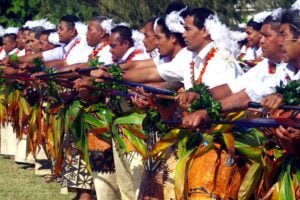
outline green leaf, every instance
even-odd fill
[[[291,163],[289,163],[286,168],[286,170],[285,170],[282,178],[280,182],[280,196],[279,200],[295,200],[295,192],[292,179],[291,176]]]
[[[120,117],[116,119],[115,119],[114,123],[115,125],[126,124],[134,124],[141,125],[143,121],[146,116],[146,114],[132,113],[134,114],[127,115],[129,116]]]
[[[102,127],[108,126],[107,122],[103,121],[100,120],[94,117],[90,114],[84,114],[83,117],[84,122],[85,122],[95,127],[101,128]]]
[[[147,146],[144,140],[141,139],[137,137],[133,134],[127,129],[123,127],[122,130],[124,134],[129,140],[131,144],[140,155],[144,158],[146,157],[147,147]]]
[[[166,150],[169,147],[177,142],[179,138],[180,129],[173,129],[162,138],[156,143],[155,144],[151,151],[149,152],[147,156],[149,157],[154,156],[161,152]]]
[[[259,182],[260,181],[263,170],[263,167],[261,163],[253,163],[250,167],[245,176],[240,187],[238,195],[238,199],[241,200],[247,200],[251,196]]]
[[[185,155],[180,158],[179,159],[176,165],[175,178],[175,191],[176,199],[181,199],[183,196],[184,188],[186,179],[186,175],[187,169],[189,165],[189,160],[191,159],[192,153],[193,153],[195,149],[190,149],[192,150],[187,151]]]

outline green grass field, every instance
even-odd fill
[[[67,195],[60,194],[60,184],[52,182],[50,183],[46,183],[43,177],[39,177],[34,174],[34,168],[24,169],[21,167],[25,165],[20,165],[16,164],[13,160],[4,158],[0,155],[0,199],[11,200],[71,200],[75,195],[74,193],[70,193]]]

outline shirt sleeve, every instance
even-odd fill
[[[163,79],[168,82],[183,81],[184,78],[183,75],[184,74],[180,68],[178,68],[174,62],[167,62],[169,63],[165,63],[158,65],[157,64],[157,68],[158,72],[162,78]]]
[[[46,61],[58,60],[63,59],[63,51],[62,47],[56,47],[56,48],[46,51],[42,52],[43,60],[43,61],[48,62]]]

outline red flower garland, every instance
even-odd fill
[[[216,52],[216,50],[214,47],[207,55],[205,58],[205,62],[199,76],[197,80],[197,83],[202,83],[203,76],[206,70],[208,63],[214,56]]]

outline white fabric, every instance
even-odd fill
[[[25,49],[21,50],[17,53],[17,56],[24,56],[25,54]]]
[[[111,51],[110,53],[110,47],[111,46],[107,45],[101,49],[102,50],[97,53],[98,60],[101,64],[103,62],[104,64],[108,64],[113,63]],[[105,44],[102,43],[98,45],[97,45],[96,49]]]
[[[137,50],[135,47],[132,47],[127,50],[127,51],[120,60],[120,62],[125,61],[130,57],[133,52]],[[132,61],[143,60],[145,60],[150,59],[149,55],[148,55],[144,53],[139,53],[141,54],[136,54],[132,59]]]
[[[240,76],[236,79],[234,79],[228,82],[228,85],[232,92],[234,93],[238,92],[243,89],[247,88],[248,86],[255,85],[255,87],[260,87],[254,84],[256,84],[258,80],[262,82],[263,82],[276,75],[275,74],[270,74],[269,71],[269,63],[268,65],[269,60],[267,59],[265,59],[260,62],[254,67],[241,76]]]
[[[14,49],[7,54],[10,55],[17,54],[17,56],[20,51],[18,48],[16,48]]]
[[[48,61],[58,60],[63,59],[63,48],[61,47],[56,47],[56,48],[46,51],[42,52],[43,60],[43,61],[47,62]]]
[[[198,55],[194,54],[186,49],[182,49],[175,57],[171,62],[163,64],[157,68],[160,75],[163,79],[169,82],[182,81],[186,90],[192,87],[191,73],[192,73],[190,65],[191,65],[192,59],[195,63],[194,68],[194,79],[197,80],[204,65],[206,56],[214,46],[214,44],[210,43],[200,51]],[[241,68],[236,62],[234,58],[229,57],[225,58],[217,51],[214,56],[209,62],[203,75],[203,79],[202,80],[204,84],[211,88],[224,84],[228,83],[230,80],[234,79],[243,73]]]
[[[58,47],[54,49],[43,52],[43,59],[44,61],[48,61],[66,59],[66,64],[70,65],[78,63],[85,63],[88,61],[88,57],[91,53],[92,51],[92,47],[88,46],[83,42],[80,41],[78,44],[74,44],[80,39],[79,37],[75,37],[67,44],[61,47]]]
[[[93,172],[92,175],[95,189],[97,198],[99,200],[103,199],[108,200],[121,200],[121,197],[116,180],[116,174],[114,173],[97,173]]]
[[[189,71],[189,65],[191,62],[193,57],[193,53],[185,48],[184,48],[180,50],[173,59],[169,62],[164,63],[159,65],[157,65],[157,68],[158,72],[162,78],[163,79],[168,82],[184,81],[184,77],[185,71]]]
[[[251,61],[256,59],[262,57],[263,53],[261,48],[257,48],[249,47],[243,46],[241,50],[241,54],[245,54],[242,58],[242,60]]]
[[[236,79],[229,82],[228,84],[233,93],[238,92],[244,88],[251,101],[260,102],[265,96],[276,92],[276,86],[280,86],[280,84],[285,85],[292,80],[297,79],[296,70],[295,68],[285,63],[277,64],[276,67],[276,71],[273,75],[269,73],[269,68],[268,59],[265,59],[262,61],[242,76]]]
[[[121,194],[121,199],[124,200],[134,200],[138,199],[139,190],[140,188],[140,184],[142,180],[142,175],[144,167],[143,166],[143,160],[141,156],[137,153],[135,152],[131,152],[126,155],[120,155],[116,148],[117,148],[113,140],[113,154],[115,166],[115,170],[117,183]]]
[[[0,48],[0,60],[2,60],[5,56],[6,58],[6,53],[4,49],[1,47]]]

